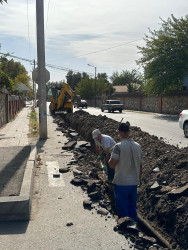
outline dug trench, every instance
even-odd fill
[[[138,201],[137,208],[140,215],[141,222],[147,222],[143,225],[149,225],[144,228],[142,223],[139,224],[140,229],[130,226],[129,222],[125,221],[119,221],[119,224],[113,229],[129,237],[135,244],[137,249],[159,249],[159,246],[148,230],[148,227],[154,229],[158,235],[162,237],[168,247],[174,249],[188,249],[188,148],[180,149],[177,147],[167,144],[160,139],[147,133],[142,131],[139,127],[131,127],[131,137],[141,145],[143,153],[143,172],[141,185],[138,189]],[[95,116],[81,110],[71,114],[65,114],[61,116],[57,116],[54,121],[58,124],[58,130],[66,134],[69,139],[69,143],[64,146],[62,150],[73,150],[75,159],[69,165],[77,165],[77,168],[73,170],[74,178],[71,183],[80,187],[87,193],[90,199],[83,204],[85,208],[92,209],[93,203],[97,202],[102,207],[98,211],[99,214],[106,215],[109,213],[115,215],[115,208],[113,200],[113,187],[104,181],[103,174],[100,170],[100,168],[95,162],[94,149],[94,145],[91,134],[94,129],[99,128],[102,133],[111,135],[118,143],[119,139],[117,131],[118,122],[101,115]]]

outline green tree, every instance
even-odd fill
[[[144,86],[144,91],[148,94],[165,94],[172,91],[181,89],[184,74],[188,71],[188,16],[178,19],[171,15],[171,17],[167,19],[167,21],[162,20],[161,26],[159,30],[150,31],[150,35],[145,35],[145,39],[146,45],[143,47],[138,47],[142,57],[138,60],[138,64],[144,68],[144,74],[146,80]]]
[[[76,88],[76,94],[80,95],[81,97],[81,98],[85,99],[89,99],[93,98],[95,94],[94,90],[94,86],[95,82],[94,79],[90,79],[89,77],[82,79],[78,84]]]
[[[107,81],[108,83],[108,75],[105,73],[98,73],[97,76],[98,79],[104,79],[106,83]]]
[[[13,59],[9,60],[5,57],[1,57],[0,64],[0,69],[7,74],[10,78],[14,80],[18,75],[23,74],[27,75],[27,72],[24,66],[19,62],[15,62]]]
[[[6,73],[1,70],[0,71],[0,89],[3,88],[5,88],[10,91],[12,90],[14,83],[9,77]]]
[[[95,79],[93,79],[88,77],[83,79],[78,83],[78,84],[76,88],[76,93],[82,97],[80,98],[88,99],[92,99],[95,95]],[[106,82],[104,78],[100,78],[96,80],[96,92],[97,96],[100,96],[104,94],[108,95],[109,93],[113,93],[113,85],[108,82]]]
[[[82,78],[81,73],[77,72],[79,73],[74,73],[71,69],[67,74],[66,76],[67,82],[72,89],[74,90],[77,85],[81,80]]]
[[[72,89],[75,90],[76,87],[81,80],[89,77],[89,75],[85,72],[82,73],[82,74],[78,72],[79,73],[75,73],[71,70],[69,70],[66,76],[67,82]]]
[[[124,70],[120,73],[116,71],[114,72],[110,78],[112,82],[113,85],[116,86],[126,85],[128,88],[128,92],[133,92],[137,90],[137,88],[135,86],[139,84],[142,84],[142,77],[141,73],[140,73],[135,69],[134,69],[130,71],[126,70]]]
[[[5,83],[3,83],[4,88],[6,88],[10,91],[8,92],[13,92],[17,93],[17,92],[14,87],[17,84],[22,83],[24,84],[31,89],[30,93],[29,91],[28,93],[28,97],[32,97],[33,94],[32,93],[32,88],[30,84],[30,80],[31,80],[24,66],[19,62],[15,62],[13,59],[9,60],[4,56],[0,57],[0,71],[4,73],[2,74],[1,72],[1,77],[4,76],[3,78]],[[4,79],[6,78],[7,80]]]

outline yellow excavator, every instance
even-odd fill
[[[66,82],[62,83],[62,87],[57,87],[53,86],[48,90],[52,93],[50,94],[52,97],[51,102],[49,107],[52,114],[54,114],[57,112],[65,111],[69,113],[72,113],[73,111],[73,104],[76,99],[77,102],[81,101],[81,99],[80,97],[75,95],[75,94],[71,88]]]

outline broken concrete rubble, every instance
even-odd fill
[[[85,209],[89,209],[89,211],[92,207],[92,202],[89,200],[85,200],[84,202],[83,200],[83,205]]]
[[[160,187],[160,186],[156,180],[151,187],[149,189],[153,191],[159,189]]]
[[[87,185],[87,181],[86,180],[75,177],[75,178],[71,180],[71,183],[76,186]]]
[[[100,208],[102,209],[97,210],[97,214],[104,215],[102,216],[108,215],[109,212],[105,209]]]
[[[87,195],[91,198],[91,200],[95,201],[100,200],[101,197],[98,191],[94,191],[96,192],[93,192]]]
[[[73,149],[77,142],[75,141],[69,141],[68,143],[64,144],[65,145],[61,148],[66,150]]]
[[[70,171],[70,168],[69,167],[65,167],[63,168],[59,168],[59,172],[62,173],[66,173]]]
[[[168,194],[168,197],[171,199],[176,199],[182,196],[187,196],[188,198],[188,184],[184,186],[176,189],[171,190]]]

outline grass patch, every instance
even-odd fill
[[[38,137],[39,135],[39,126],[37,118],[37,112],[36,114],[35,109],[33,106],[31,109],[31,112],[29,116],[30,117],[29,124],[29,132],[28,137]]]

